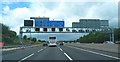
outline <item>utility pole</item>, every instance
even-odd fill
[[[114,37],[114,28],[109,28],[110,30],[110,41],[114,42],[115,44]]]
[[[22,37],[22,27],[20,27],[19,38],[20,38],[20,42],[23,46]]]
[[[112,29],[112,35],[111,33],[112,38],[112,42],[114,42],[115,44],[114,37],[114,29],[112,27],[111,31]]]
[[[31,27],[29,33],[30,31],[30,44],[31,42]]]

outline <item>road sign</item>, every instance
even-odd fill
[[[50,21],[49,23],[51,28],[52,27],[54,26],[55,27],[64,27],[64,21]]]
[[[40,28],[35,28],[35,31],[40,31]]]
[[[33,20],[24,20],[24,26],[33,26]]]
[[[64,21],[45,21],[35,20],[35,27],[64,27]]]

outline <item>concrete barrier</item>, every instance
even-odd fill
[[[77,44],[79,43],[73,43],[71,44],[66,44],[68,45],[77,46],[87,48],[96,49],[106,51],[118,53],[120,53],[120,49],[119,48],[120,46],[117,44],[93,44],[81,43]]]
[[[18,46],[14,47],[16,46],[4,46],[4,48],[1,48],[0,51],[7,51],[19,49],[25,48],[34,47],[41,46],[39,45],[22,45]]]

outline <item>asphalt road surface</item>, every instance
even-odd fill
[[[30,47],[28,48],[20,49],[8,51],[3,51],[2,54],[2,62],[120,62],[119,59],[120,61],[120,59],[117,53],[114,53],[102,51],[95,50],[83,48],[72,46],[65,45],[61,46],[54,47],[42,46]]]

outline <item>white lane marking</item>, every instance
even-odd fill
[[[58,48],[62,51],[63,51],[59,46]]]
[[[44,48],[37,51],[39,52],[45,49],[47,47],[44,47]]]
[[[64,55],[68,57],[67,58],[71,61],[73,61],[73,59],[69,56],[67,55],[69,54],[63,53],[66,54]]]
[[[62,51],[63,51],[61,48],[59,49]]]
[[[71,61],[73,61],[73,59],[69,56],[67,56],[69,55],[65,53],[62,49],[63,48],[57,47],[62,51],[63,51],[65,56]]]
[[[105,56],[105,57],[114,58],[114,59],[120,59],[120,58],[112,56],[106,54],[102,54],[102,53],[97,53],[98,52],[90,51],[90,50],[85,50],[86,49],[78,48],[78,47],[71,47],[71,48],[76,48],[76,49],[79,49],[83,51],[90,52],[90,53],[97,54],[97,55]],[[70,46],[69,46],[70,47]]]
[[[64,51],[59,47],[57,47],[61,50],[59,51]]]
[[[39,52],[43,50],[44,49],[40,49],[40,50],[37,51]]]
[[[24,58],[17,62],[19,62],[23,61],[34,55],[34,53]]]

